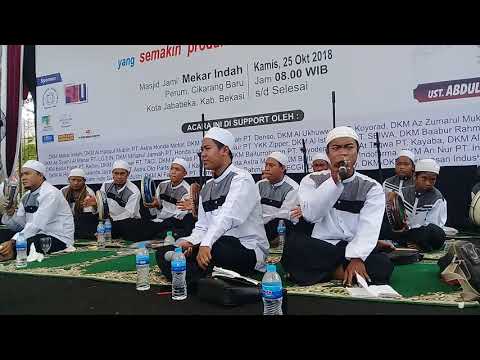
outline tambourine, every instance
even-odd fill
[[[198,183],[194,183],[190,185],[190,196],[192,200],[192,215],[196,218],[198,217],[199,197],[201,187]]]
[[[402,199],[399,195],[395,193],[391,203],[387,201],[386,211],[388,220],[393,230],[400,230],[403,228],[406,217],[406,213],[405,206]]]
[[[97,206],[97,208],[99,220],[106,220],[109,216],[109,210],[106,193],[104,191],[98,190],[95,194]]]
[[[403,265],[415,263],[421,261],[423,258],[423,256],[417,249],[398,248],[390,252],[386,253],[386,256],[396,265]]]
[[[469,211],[469,215],[470,219],[474,225],[479,226],[480,226],[480,190],[474,197],[470,205]]]
[[[149,204],[153,202],[156,190],[154,181],[147,175],[145,175],[141,181],[141,197],[142,195],[143,202]]]
[[[16,201],[19,189],[19,185],[17,180],[5,179],[3,183],[4,187],[3,188],[3,192],[2,196],[6,201],[6,207],[7,209],[12,208],[12,207]]]

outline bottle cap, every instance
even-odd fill
[[[173,236],[173,232],[171,231],[167,231],[167,236]]]
[[[182,253],[182,248],[180,247],[176,247],[175,250],[176,253]]]
[[[276,265],[274,264],[267,264],[267,272],[276,272]]]

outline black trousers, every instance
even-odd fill
[[[345,258],[346,241],[341,241],[335,245],[313,238],[302,233],[297,232],[288,236],[286,240],[281,262],[285,270],[289,273],[292,280],[300,285],[309,285],[332,280],[332,276],[335,271],[341,264],[345,270],[350,261]],[[374,250],[364,261],[365,267],[368,274],[374,284],[384,284],[388,283],[394,268],[393,264],[387,256]]]
[[[124,240],[137,242],[139,241],[150,240],[155,237],[163,239],[168,231],[172,231],[175,238],[189,236],[193,230],[195,222],[192,214],[188,214],[181,220],[174,218],[169,218],[159,223],[144,219],[126,219],[112,222],[112,237],[117,238],[122,237]]]
[[[275,218],[269,222],[264,225],[267,238],[270,244],[278,235],[277,229],[280,218]],[[286,232],[287,234],[293,231],[294,230],[294,226],[292,222],[288,220],[284,219],[283,218],[286,228]]]
[[[96,239],[95,235],[97,226],[99,221],[98,215],[90,213],[83,213],[74,217],[75,232],[74,237],[76,239]]]
[[[0,243],[2,243],[9,240],[14,236],[16,232],[12,231],[8,229],[0,229]]]
[[[41,238],[49,236],[51,239],[51,246],[48,252],[49,254],[55,252],[63,250],[66,248],[66,244],[60,240],[52,236],[43,234],[38,234],[34,236],[27,239],[27,254],[29,254],[31,244],[34,243],[36,251],[39,252],[44,253],[42,247],[41,242]],[[0,242],[1,243],[7,241],[11,239],[11,237],[7,238],[9,239],[5,239],[1,241]],[[14,253],[16,256],[16,250],[14,246]]]
[[[427,252],[440,249],[443,247],[446,239],[446,235],[442,228],[434,224],[430,224],[413,229],[401,232],[393,232],[389,223],[384,221],[381,228],[380,237],[382,239],[387,239],[392,240],[398,243],[402,246],[407,246],[407,243],[411,243],[416,244],[421,251]]]
[[[255,251],[244,247],[238,238],[227,236],[222,236],[214,243],[211,249],[211,254],[212,258],[209,266],[205,271],[198,266],[196,259],[199,250],[199,246],[194,246],[193,252],[187,259],[187,267],[186,278],[187,284],[195,286],[197,281],[211,273],[214,266],[218,266],[227,269],[235,271],[243,275],[250,275],[255,272],[256,258]],[[171,263],[165,259],[164,255],[168,251],[173,251],[175,246],[171,245],[160,248],[156,251],[156,257],[157,263],[162,273],[170,280],[172,279],[171,270]]]

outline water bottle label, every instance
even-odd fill
[[[16,250],[19,251],[26,250],[27,248],[27,243],[26,241],[18,242],[17,240],[16,245]]]
[[[149,256],[147,255],[136,255],[136,265],[145,265],[149,264]]]
[[[262,295],[264,298],[271,299],[278,299],[282,297],[283,295],[282,286],[279,284],[275,284],[271,285],[267,284],[262,284]]]
[[[184,260],[173,260],[171,264],[171,267],[172,271],[177,272],[185,271],[186,269],[186,261]]]

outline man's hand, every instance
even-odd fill
[[[184,240],[177,243],[178,248],[179,247],[181,247],[185,256],[185,257],[189,257],[192,253],[193,249],[193,244],[188,241]]]
[[[9,240],[0,244],[0,261],[3,261],[12,259],[14,255],[13,246],[14,242],[13,240]]]
[[[355,258],[351,259],[349,264],[345,270],[344,274],[343,285],[347,284],[348,286],[352,286],[352,279],[356,279],[355,275],[357,273],[361,276],[369,281],[371,281],[367,272],[364,264],[362,260],[358,258]]]
[[[295,207],[297,208],[292,209],[290,215],[292,219],[296,220],[301,219],[299,218],[303,216],[303,214],[300,207]]]
[[[92,206],[96,207],[97,205],[95,196],[87,195],[84,200],[83,203],[83,207],[87,207]]]
[[[178,209],[184,211],[192,211],[193,207],[193,202],[190,198],[186,198],[188,199],[180,200],[176,203]]]
[[[14,215],[16,211],[17,210],[15,206],[10,207],[12,208],[6,208],[6,214],[10,217]]]
[[[338,164],[336,165],[332,165],[331,168],[331,176],[336,185],[337,184],[342,181],[341,180],[339,173],[339,169]]]
[[[152,203],[145,203],[144,201],[144,206],[147,208],[159,208],[159,204],[160,205],[158,200],[155,196]]]
[[[383,240],[378,240],[377,243],[376,248],[381,251],[383,251],[390,252],[395,250],[396,249],[394,245],[391,242]]]
[[[201,246],[200,245],[198,254],[196,259],[199,266],[204,270],[206,270],[211,260],[211,248],[207,246]]]

